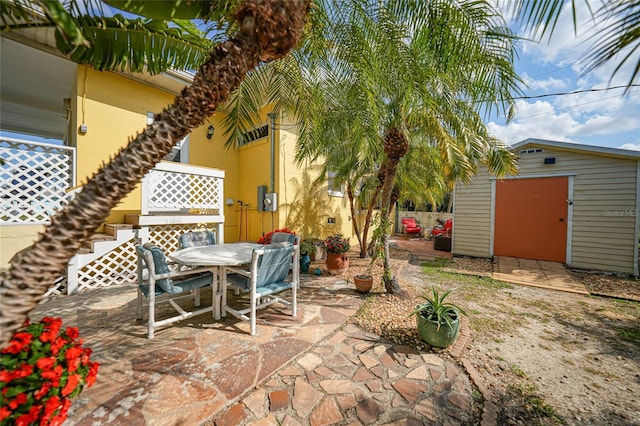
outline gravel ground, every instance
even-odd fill
[[[571,272],[574,278],[583,282],[593,292],[616,297],[590,297],[518,285],[511,285],[489,279],[492,264],[486,259],[452,258],[443,269],[460,275],[436,273],[426,275],[423,268],[412,263],[411,253],[396,249],[392,254],[392,266],[401,286],[408,294],[407,299],[387,295],[381,284],[381,267],[377,264],[372,270],[376,281],[363,309],[351,321],[391,341],[409,345],[424,351],[440,352],[447,357],[449,352],[430,348],[421,339],[416,331],[415,319],[408,315],[420,301],[420,293],[434,285],[442,289],[456,289],[450,296],[452,301],[464,307],[470,315],[472,334],[471,342],[463,356],[475,366],[500,408],[497,424],[530,425],[553,425],[558,424],[581,425],[640,425],[640,304],[619,298],[632,299],[640,294],[638,280],[578,271]],[[370,264],[351,253],[349,276],[367,271]]]

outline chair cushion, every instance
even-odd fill
[[[158,296],[166,293],[175,294],[186,293],[194,289],[210,285],[214,276],[210,271],[201,275],[191,277],[182,281],[176,281],[173,283],[173,287],[171,291],[167,292],[158,287],[155,290],[155,295]],[[149,293],[149,286],[145,284],[138,287],[147,298]]]
[[[262,288],[268,295],[291,287],[290,284],[284,281],[288,275],[291,258],[293,254],[293,245],[289,241],[269,244],[262,247],[265,251],[258,264],[258,273],[257,288]],[[227,275],[227,281],[229,285],[240,289],[244,292],[251,291],[251,278],[242,275],[233,273]],[[292,234],[281,233],[284,235],[291,235],[295,238],[296,236]],[[262,291],[258,291],[262,296]]]
[[[247,292],[251,290],[250,278],[236,273],[231,273],[227,275],[227,283],[232,286],[238,288],[243,292]]]
[[[258,263],[257,280],[257,287],[272,283],[284,282],[288,274],[294,248],[292,243],[286,242],[281,243],[274,243],[264,246],[264,253],[261,257]]]
[[[155,267],[154,274],[165,274],[171,272],[171,271],[167,263],[166,258],[162,249],[155,245],[150,243],[146,243],[143,247],[147,250],[151,252],[153,259]],[[172,288],[174,287],[173,280],[169,278],[164,278],[156,281],[157,286],[164,292],[169,293],[173,293],[174,289]],[[150,269],[148,264],[147,267]]]
[[[408,226],[416,226],[417,224],[417,222],[415,218],[410,217],[406,217],[402,219],[402,224]]]
[[[296,241],[298,237],[297,235],[283,232],[277,232],[271,235],[271,244],[281,243],[284,242],[288,242],[292,244],[296,244]]]
[[[180,235],[178,239],[180,249],[191,247],[211,245],[215,245],[216,243],[215,233],[209,230],[203,230],[201,231],[191,231]]]
[[[281,291],[286,290],[291,288],[291,283],[283,281],[282,282],[272,283],[257,287],[256,291],[261,297],[270,295],[274,293],[277,293]]]

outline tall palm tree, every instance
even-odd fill
[[[479,114],[481,100],[497,100],[483,105],[487,110],[495,107],[507,110],[511,107],[510,96],[518,90],[519,80],[513,68],[514,38],[495,9],[486,2],[459,2],[436,0],[428,2],[392,1],[371,3],[365,1],[353,0],[349,2],[330,3],[326,10],[332,12],[326,30],[331,43],[322,74],[326,84],[325,99],[340,89],[345,81],[354,86],[352,93],[357,95],[359,108],[368,111],[366,122],[349,122],[351,132],[356,135],[366,135],[357,128],[368,127],[377,133],[377,137],[352,138],[349,142],[361,145],[355,152],[374,152],[369,145],[376,144],[385,154],[377,157],[382,224],[386,228],[382,236],[385,255],[383,280],[388,293],[402,293],[389,262],[389,214],[400,193],[397,177],[400,164],[410,150],[423,144],[430,144],[438,150],[445,175],[457,179],[470,177],[479,162],[489,163],[489,153],[501,151],[499,158],[509,160],[510,156],[504,148],[496,147],[496,140],[489,136]],[[332,156],[332,150],[310,138],[301,140],[301,152],[310,156],[326,155],[330,166],[350,163],[341,157]],[[342,109],[351,110],[355,102],[342,102]],[[311,123],[312,132],[323,133]]]
[[[221,20],[231,17],[234,31],[233,37],[215,45],[195,75],[193,84],[182,91],[171,104],[155,116],[154,122],[132,138],[127,146],[90,178],[76,198],[60,212],[55,215],[33,246],[12,262],[10,269],[0,275],[0,347],[4,347],[16,329],[20,327],[29,313],[42,298],[53,279],[63,273],[68,261],[106,219],[111,209],[134,188],[143,176],[171,150],[173,146],[193,129],[203,123],[240,83],[247,72],[261,63],[273,61],[286,55],[300,40],[310,6],[310,0],[254,0],[240,2],[237,6],[235,1],[206,2],[215,12],[213,16]],[[43,10],[44,20],[57,26],[59,36],[72,46],[99,49],[103,47],[99,41],[94,44],[84,36],[85,19],[74,16],[56,2],[42,0],[26,4]],[[153,3],[164,6],[173,2],[131,1],[127,4],[145,3],[150,9],[141,9],[139,13],[154,9]],[[116,68],[124,62],[130,65],[131,61],[127,55],[115,59],[108,68]],[[22,10],[12,9],[14,22],[24,19],[27,7]],[[149,48],[144,51],[148,58],[154,57],[154,49]],[[134,47],[128,38],[118,38],[123,44]],[[3,0],[2,12],[9,10]],[[201,17],[202,9],[195,17]]]

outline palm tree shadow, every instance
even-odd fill
[[[288,211],[285,224],[287,228],[294,230],[305,238],[312,238],[316,237],[321,238],[325,236],[339,231],[342,227],[343,220],[341,216],[339,207],[332,207],[332,203],[328,193],[328,187],[320,181],[311,179],[310,173],[306,171],[302,173],[302,180],[295,177],[291,178],[289,182],[293,186],[295,195],[292,202],[284,204]],[[329,223],[330,218],[334,218],[334,223]]]

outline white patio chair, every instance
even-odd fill
[[[163,251],[158,247],[152,244],[146,244],[142,246],[136,246],[136,251],[138,258],[138,282],[137,319],[142,320],[143,298],[147,300],[148,308],[148,338],[153,339],[155,328],[208,312],[215,313],[215,304],[217,297],[212,294],[212,305],[193,311],[187,311],[177,304],[176,300],[187,298],[194,298],[195,306],[200,307],[199,288],[211,286],[213,277],[212,273],[205,268],[196,268],[183,271],[171,271]],[[155,306],[161,303],[168,303],[177,311],[178,315],[158,321],[155,318]]]
[[[250,335],[256,335],[256,316],[257,310],[278,302],[292,305],[292,316],[297,316],[297,290],[299,283],[299,247],[287,242],[266,245],[262,248],[254,249],[250,269],[228,268],[231,273],[227,277],[223,290],[224,295],[229,285],[250,293],[250,307],[243,309],[235,309],[226,305],[222,307],[223,315],[227,312],[244,321],[250,321]],[[292,291],[290,301],[276,295],[288,290]],[[293,272],[289,277],[289,270],[293,259]]]

